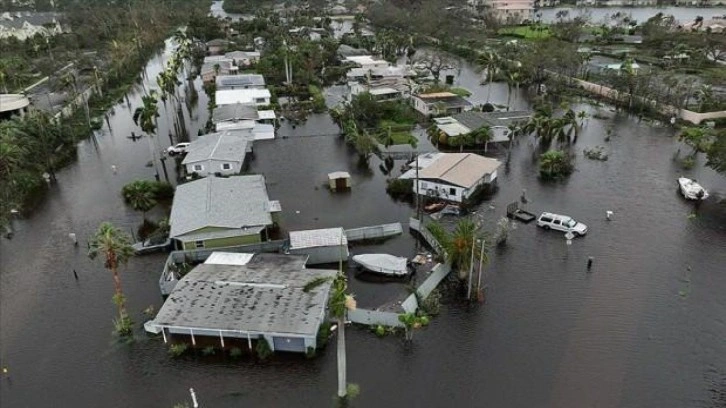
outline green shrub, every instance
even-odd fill
[[[122,337],[127,337],[133,335],[133,322],[127,314],[113,320],[114,328],[116,334]]]
[[[574,168],[567,153],[559,150],[550,150],[540,156],[540,177],[545,180],[559,179],[571,174]]]
[[[695,166],[695,158],[692,156],[687,156],[681,160],[681,167],[686,170],[691,169]]]
[[[160,181],[155,183],[154,187],[155,195],[156,200],[161,201],[170,201],[173,199],[175,191],[175,187],[169,183]]]
[[[311,347],[307,347],[305,355],[308,359],[314,358],[316,354],[316,352],[315,348]]]
[[[410,179],[392,179],[387,181],[386,191],[389,195],[395,199],[407,199],[413,197],[413,184],[414,180]]]
[[[386,333],[386,330],[384,326],[382,325],[376,325],[374,331],[377,337],[384,337]]]
[[[317,336],[317,344],[319,348],[326,347],[331,331],[331,322],[325,321],[320,325]]]
[[[169,355],[175,358],[181,356],[187,351],[188,347],[186,343],[180,343],[176,344],[173,344],[170,346],[168,351]]]
[[[265,360],[272,354],[272,350],[269,344],[265,338],[260,338],[257,340],[256,351],[257,356],[261,360]]]
[[[208,346],[203,349],[202,350],[202,354],[206,356],[208,356],[216,354],[216,349],[212,346]]]
[[[237,347],[232,347],[229,352],[231,358],[236,359],[242,357],[243,353],[241,349]]]

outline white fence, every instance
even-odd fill
[[[376,239],[388,237],[400,234],[403,232],[402,225],[399,223],[392,223],[388,224],[385,224],[374,226],[350,229],[344,230],[348,241],[364,240],[369,239]]]
[[[427,279],[417,288],[417,292],[422,299],[427,298],[431,293],[439,284],[451,271],[451,266],[447,263],[442,264],[440,263],[433,268],[431,273]]]
[[[368,325],[380,325],[394,327],[403,327],[403,324],[398,319],[398,314],[390,312],[385,312],[363,309],[357,308],[359,309],[352,310],[348,312],[348,318],[351,322]]]
[[[419,233],[424,239],[434,250],[437,254],[441,255],[445,255],[444,250],[436,239],[421,222],[421,221],[415,218],[409,218],[409,228]]]

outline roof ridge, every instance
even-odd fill
[[[464,153],[459,160],[458,160],[454,163],[444,172],[443,172],[439,178],[443,178],[463,161],[467,159],[471,154],[472,153]]]
[[[219,135],[218,139],[208,157],[208,159],[209,159],[213,158],[216,152],[216,151],[220,144],[224,135],[224,133],[223,133]]]

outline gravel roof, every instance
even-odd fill
[[[257,254],[245,265],[200,264],[181,279],[167,299],[154,320],[156,325],[169,327],[259,333],[299,334],[309,336],[315,336],[323,319],[331,283],[327,282],[308,292],[303,291],[304,286],[316,277],[333,277],[338,273],[334,270],[305,269],[306,256],[274,254]]]

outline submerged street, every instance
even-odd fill
[[[683,171],[672,158],[680,146],[672,128],[583,103],[572,108],[591,113],[575,147],[575,173],[564,182],[544,183],[539,180],[532,139],[522,136],[514,147],[509,164],[500,168],[498,191],[475,212],[490,230],[526,188],[529,211],[565,213],[587,224],[591,231],[568,246],[561,234],[536,228],[534,224],[516,224],[505,247],[492,249],[486,274],[487,304],[470,306],[454,301],[446,303],[427,328],[418,332],[410,348],[404,347],[400,336],[375,337],[366,327],[348,330],[348,380],[361,386],[354,406],[649,407],[718,407],[726,397],[726,215],[716,202],[726,196],[726,178],[703,166],[703,156],[692,170]],[[202,407],[273,406],[331,406],[336,380],[335,349],[329,346],[313,359],[279,354],[264,364],[249,358],[234,360],[221,356],[171,358],[162,340],[143,333],[144,309],[162,306],[157,282],[166,254],[134,257],[120,270],[130,313],[136,324],[135,341],[122,344],[113,334],[112,281],[100,261],[87,259],[85,242],[103,220],[130,232],[140,223],[142,216],[124,205],[120,187],[136,179],[154,179],[147,137],[133,142],[127,135],[141,133],[130,118],[144,91],[138,87],[110,113],[109,125],[79,145],[78,161],[59,172],[45,202],[27,219],[16,221],[14,238],[0,240],[0,359],[10,372],[0,383],[1,407],[78,406],[133,407],[169,407],[188,398],[188,387],[194,387]],[[270,198],[282,202],[282,226],[286,230],[342,226],[348,228],[392,222],[406,223],[415,210],[410,204],[393,201],[385,192],[386,179],[375,156],[366,170],[358,167],[356,154],[335,134],[339,131],[326,115],[316,115],[294,128],[285,121],[275,140],[255,142],[251,173],[265,174]],[[363,282],[350,275],[352,291],[363,305],[374,307],[395,300],[403,285]],[[681,175],[699,180],[713,195],[697,208],[678,194],[676,180]],[[327,172],[350,171],[354,187],[349,194],[334,195],[324,188]],[[414,236],[406,233],[375,247],[394,254],[411,257],[417,251]],[[192,140],[207,120],[205,93],[200,91],[198,105],[187,118]],[[478,74],[465,64],[459,78],[476,95],[486,95],[486,87],[477,85]],[[171,144],[163,105],[158,133],[153,142],[157,152]],[[609,161],[586,160],[583,148],[605,145]],[[165,54],[147,64],[147,78],[156,78]],[[506,84],[494,84],[493,101],[506,101]],[[506,161],[506,151],[491,150],[488,154]],[[81,244],[75,248],[67,234],[75,232]],[[528,104],[523,91],[517,102],[523,109]],[[174,178],[173,161],[166,161],[170,178]],[[397,176],[403,161],[397,161],[392,176]],[[614,129],[611,141],[604,140],[608,128]],[[421,141],[419,150],[431,149],[429,142]],[[586,267],[588,256],[594,260],[591,272]],[[605,218],[606,211],[614,211],[611,222]]]

